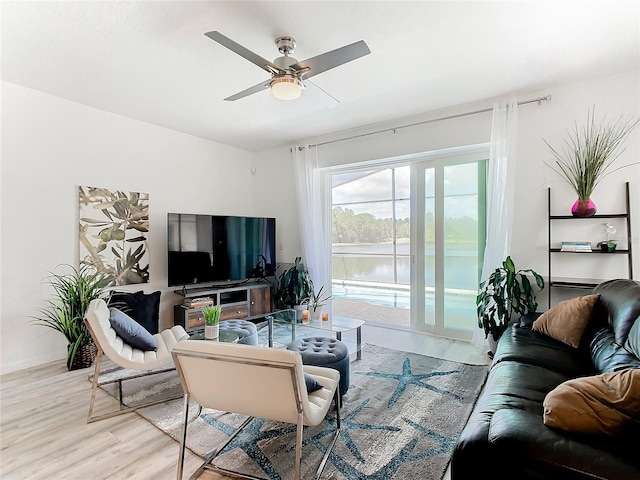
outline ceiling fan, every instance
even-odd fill
[[[297,44],[293,38],[286,36],[278,37],[275,42],[282,56],[271,62],[244,47],[217,31],[206,32],[205,35],[266,71],[271,75],[270,79],[224,99],[228,101],[234,101],[269,88],[276,98],[290,100],[298,98],[305,87],[304,81],[313,76],[371,53],[366,43],[362,40],[305,60],[299,61],[291,56]]]

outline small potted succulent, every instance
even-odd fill
[[[316,292],[312,292],[308,298],[307,303],[312,319],[316,320],[321,318],[322,309],[328,299],[329,300],[332,296],[324,291],[324,285]]]
[[[598,247],[604,252],[612,253],[616,251],[617,242],[616,240],[610,239],[611,240],[601,241],[603,242],[598,242],[597,247]]]
[[[617,230],[615,228],[612,224],[606,223],[605,226],[605,240],[597,243],[597,247],[601,249],[603,252],[607,252],[611,253],[615,252],[617,244],[617,240],[610,238],[615,234]]]
[[[203,308],[202,312],[204,316],[205,320],[205,339],[211,340],[212,339],[217,339],[219,336],[219,323],[221,311],[221,307],[217,305],[214,305]]]

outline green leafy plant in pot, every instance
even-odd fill
[[[53,297],[47,301],[47,307],[40,309],[40,316],[35,317],[35,324],[50,328],[63,334],[68,343],[67,350],[67,369],[72,370],[89,367],[97,355],[97,348],[84,321],[84,314],[92,300],[105,297],[106,288],[114,284],[113,277],[89,266],[85,265],[78,268],[67,266],[71,272],[62,274],[53,273],[44,280],[53,288]]]
[[[535,292],[527,275],[531,274],[534,278],[537,285],[541,291],[544,287],[544,279],[537,273],[531,269],[517,270],[511,258],[507,256],[501,267],[497,268],[489,277],[480,284],[476,301],[478,324],[485,331],[485,338],[492,338],[495,343],[508,327],[514,313],[522,315],[535,312],[538,305]],[[491,350],[495,353],[495,344],[491,344]]]
[[[276,292],[276,304],[281,307],[286,308],[295,308],[305,304],[305,303],[315,292],[313,282],[307,269],[301,261],[301,257],[296,257],[293,266],[283,272],[278,278]]]
[[[617,244],[617,240],[611,238],[617,231],[613,224],[608,223],[604,223],[605,231],[605,235],[606,239],[603,241],[597,243],[597,248],[600,248],[602,251],[611,253],[615,252]]]
[[[203,308],[202,312],[205,320],[205,338],[210,339],[218,338],[219,334],[219,324],[221,312],[221,307],[218,305],[214,305]]]
[[[597,248],[598,248],[602,249],[600,250],[606,252],[611,253],[615,252],[617,245],[617,241],[615,240],[605,240],[607,241],[599,242],[597,244]]]
[[[603,178],[617,170],[638,163],[637,162],[612,169],[612,163],[625,151],[621,147],[623,143],[640,122],[640,119],[631,119],[624,121],[621,116],[615,121],[604,121],[598,125],[595,121],[595,107],[588,117],[586,125],[582,128],[578,128],[577,123],[574,130],[566,141],[563,149],[559,150],[553,147],[543,138],[555,159],[555,164],[548,165],[567,181],[575,192],[578,198],[571,209],[572,215],[580,217],[589,217],[596,214],[597,208],[591,197],[595,188]]]

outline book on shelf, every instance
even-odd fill
[[[592,250],[591,242],[583,241],[562,241],[561,244],[561,251],[566,252],[591,252]]]
[[[198,298],[187,298],[183,301],[183,305],[191,308],[200,307],[204,307],[213,305],[213,300],[209,297],[202,297]]]

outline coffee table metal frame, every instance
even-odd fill
[[[278,324],[287,325],[291,327],[291,341],[295,341],[296,335],[297,327],[315,329],[325,331],[329,331],[336,334],[336,339],[342,342],[342,333],[354,330],[356,330],[356,359],[361,360],[362,340],[361,328],[366,322],[362,320],[338,316],[334,316],[329,320],[325,321],[321,320],[309,320],[306,324],[297,319],[296,310],[288,309],[271,313],[266,316],[268,324],[268,346],[273,348],[273,330],[274,322]]]

